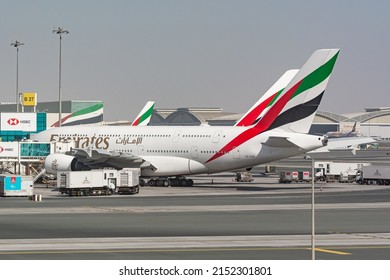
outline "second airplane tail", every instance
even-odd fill
[[[277,98],[282,92],[299,70],[297,69],[292,69],[285,72],[277,81],[258,101],[245,113],[241,119],[236,122],[235,126],[249,126],[255,124],[271,107]]]

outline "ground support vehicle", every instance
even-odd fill
[[[33,192],[34,184],[32,176],[11,175],[1,174],[0,177],[0,196],[6,197],[7,196],[32,196]]]
[[[315,162],[315,180],[318,181],[334,182],[337,181],[342,183],[347,182],[351,183],[355,181],[356,173],[359,169],[368,164],[369,163],[363,163],[341,162],[322,162],[318,161],[320,162]]]
[[[370,165],[368,166],[364,166],[357,172],[356,177],[356,182],[360,184],[366,184],[389,185],[390,183],[390,166],[382,166]]]
[[[309,182],[311,181],[310,172],[306,171],[283,171],[279,173],[279,183],[283,183],[300,182]]]
[[[251,182],[253,181],[252,174],[251,172],[246,171],[244,172],[236,172],[236,176],[235,180],[238,182]]]
[[[87,171],[73,171],[59,172],[57,175],[57,186],[61,194],[66,194],[69,196],[78,196],[101,195],[110,195],[116,192],[119,194],[134,194],[139,192],[139,176],[140,172],[139,169],[131,168],[121,169],[123,170],[109,169],[95,169]]]

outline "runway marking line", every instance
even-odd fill
[[[320,248],[315,248],[316,253],[317,252],[321,252],[333,254],[342,255],[351,255],[352,253],[345,252],[333,250],[331,250]],[[311,250],[311,248],[308,248],[308,250]]]

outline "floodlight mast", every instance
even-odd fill
[[[19,57],[18,59],[19,53],[19,47],[23,46],[25,44],[17,40],[14,41],[16,42],[12,42],[11,45],[11,46],[16,48],[16,111],[19,112],[19,80]]]
[[[58,126],[61,127],[62,119],[62,109],[61,90],[61,74],[62,48],[62,35],[64,34],[68,34],[69,32],[69,31],[62,28],[63,27],[58,27],[58,28],[53,30],[53,34],[54,33],[59,35],[60,42],[59,40],[59,86],[58,90],[59,102],[59,115]]]

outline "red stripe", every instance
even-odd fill
[[[253,127],[251,127],[243,132],[227,144],[219,151],[215,154],[208,160],[205,162],[207,163],[220,157],[225,154],[230,152],[235,148],[239,146],[268,129],[273,122],[290,99],[299,86],[301,84],[302,80],[299,82],[287,92],[276,102],[259,122]]]
[[[137,126],[139,123],[141,117],[140,117],[134,121],[131,126]]]
[[[269,110],[263,118],[254,126],[255,128],[260,130],[259,134],[260,133],[264,131],[270,127],[270,126],[275,120],[287,103],[291,98],[303,80],[301,80],[295,85],[287,92],[283,95],[281,97]]]
[[[253,123],[256,119],[267,106],[270,103],[277,93],[274,94],[261,103],[243,118],[236,126],[248,126],[253,124]]]
[[[61,124],[62,124],[68,119],[74,115],[74,113],[71,114],[61,119]],[[51,127],[58,127],[59,125],[59,121],[58,121],[54,123]]]
[[[258,131],[257,130],[253,128],[249,128],[249,129],[245,131],[239,135],[226,145],[219,151],[210,158],[206,163],[216,159],[225,154],[249,140],[258,135]]]

